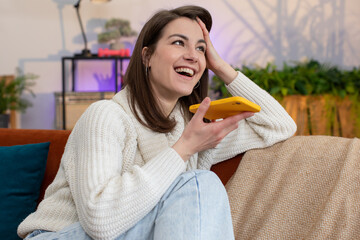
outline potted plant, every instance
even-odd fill
[[[354,68],[350,70],[344,70],[332,65],[319,63],[318,61],[312,59],[301,62],[284,63],[282,69],[278,69],[276,65],[272,63],[268,63],[265,67],[253,66],[255,67],[243,66],[240,70],[247,76],[277,99],[294,119],[298,126],[297,135],[327,135],[347,137],[360,137],[360,68]],[[222,81],[215,75],[212,80],[211,90],[218,92],[219,97],[227,97],[229,94]]]
[[[129,44],[133,44],[132,43],[131,37],[137,36],[137,32],[136,32],[131,28],[130,23],[128,20],[118,19],[119,18],[115,18],[108,20],[105,24],[105,32],[98,34],[98,42],[101,43],[110,43],[110,49],[120,49],[125,48],[125,44],[127,40]]]
[[[9,118],[10,120],[9,114],[11,110],[23,112],[29,107],[33,104],[28,100],[22,97],[22,93],[26,92],[30,93],[34,97],[36,96],[30,88],[35,85],[35,80],[39,76],[29,73],[24,75],[21,70],[17,67],[15,76],[5,76],[0,78],[0,127],[4,128],[8,128]]]

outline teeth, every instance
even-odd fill
[[[175,71],[179,73],[184,73],[189,76],[192,77],[194,75],[194,71],[192,69],[186,68],[176,68]]]

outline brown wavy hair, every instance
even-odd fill
[[[212,19],[210,13],[204,8],[197,6],[184,6],[171,10],[162,10],[158,12],[152,17],[147,22],[142,29],[135,44],[134,50],[124,77],[124,87],[128,88],[130,106],[138,121],[143,125],[154,131],[162,133],[170,132],[176,126],[176,121],[168,116],[164,115],[160,107],[154,97],[152,88],[147,76],[142,57],[142,48],[147,47],[149,56],[154,53],[158,41],[162,36],[164,27],[172,21],[182,17],[186,17],[195,21],[198,16],[204,23],[209,33],[212,25]],[[186,121],[190,120],[193,114],[189,112],[188,107],[192,104],[200,103],[208,95],[208,69],[205,70],[200,80],[200,85],[188,96],[180,97],[179,102]],[[140,118],[139,110],[144,118]]]

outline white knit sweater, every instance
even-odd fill
[[[78,121],[68,140],[56,178],[46,191],[45,198],[40,204],[37,211],[28,216],[19,226],[18,231],[19,236],[24,237],[33,230],[40,229],[52,231],[57,231],[71,224],[79,221],[86,232],[94,239],[113,239],[132,227],[154,207],[177,176],[187,170],[199,168],[204,169],[210,169],[211,165],[230,158],[249,149],[266,147],[288,138],[296,132],[296,126],[292,119],[276,100],[241,73],[237,77],[228,87],[231,94],[244,97],[260,105],[262,110],[246,120],[240,121],[238,129],[234,130],[215,148],[193,155],[186,164],[172,147],[182,134],[185,124],[180,110],[177,106],[172,114],[177,122],[175,129],[168,134],[156,133],[146,128],[137,121],[130,109],[126,90],[121,91],[111,100],[102,100],[91,105]]]

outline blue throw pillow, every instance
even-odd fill
[[[0,150],[0,232],[1,239],[6,239],[10,240],[15,239],[20,239],[17,235],[17,227],[28,215],[36,210],[37,202],[40,192],[41,185],[44,175],[50,142],[45,143],[20,145],[5,147],[1,145]]]

